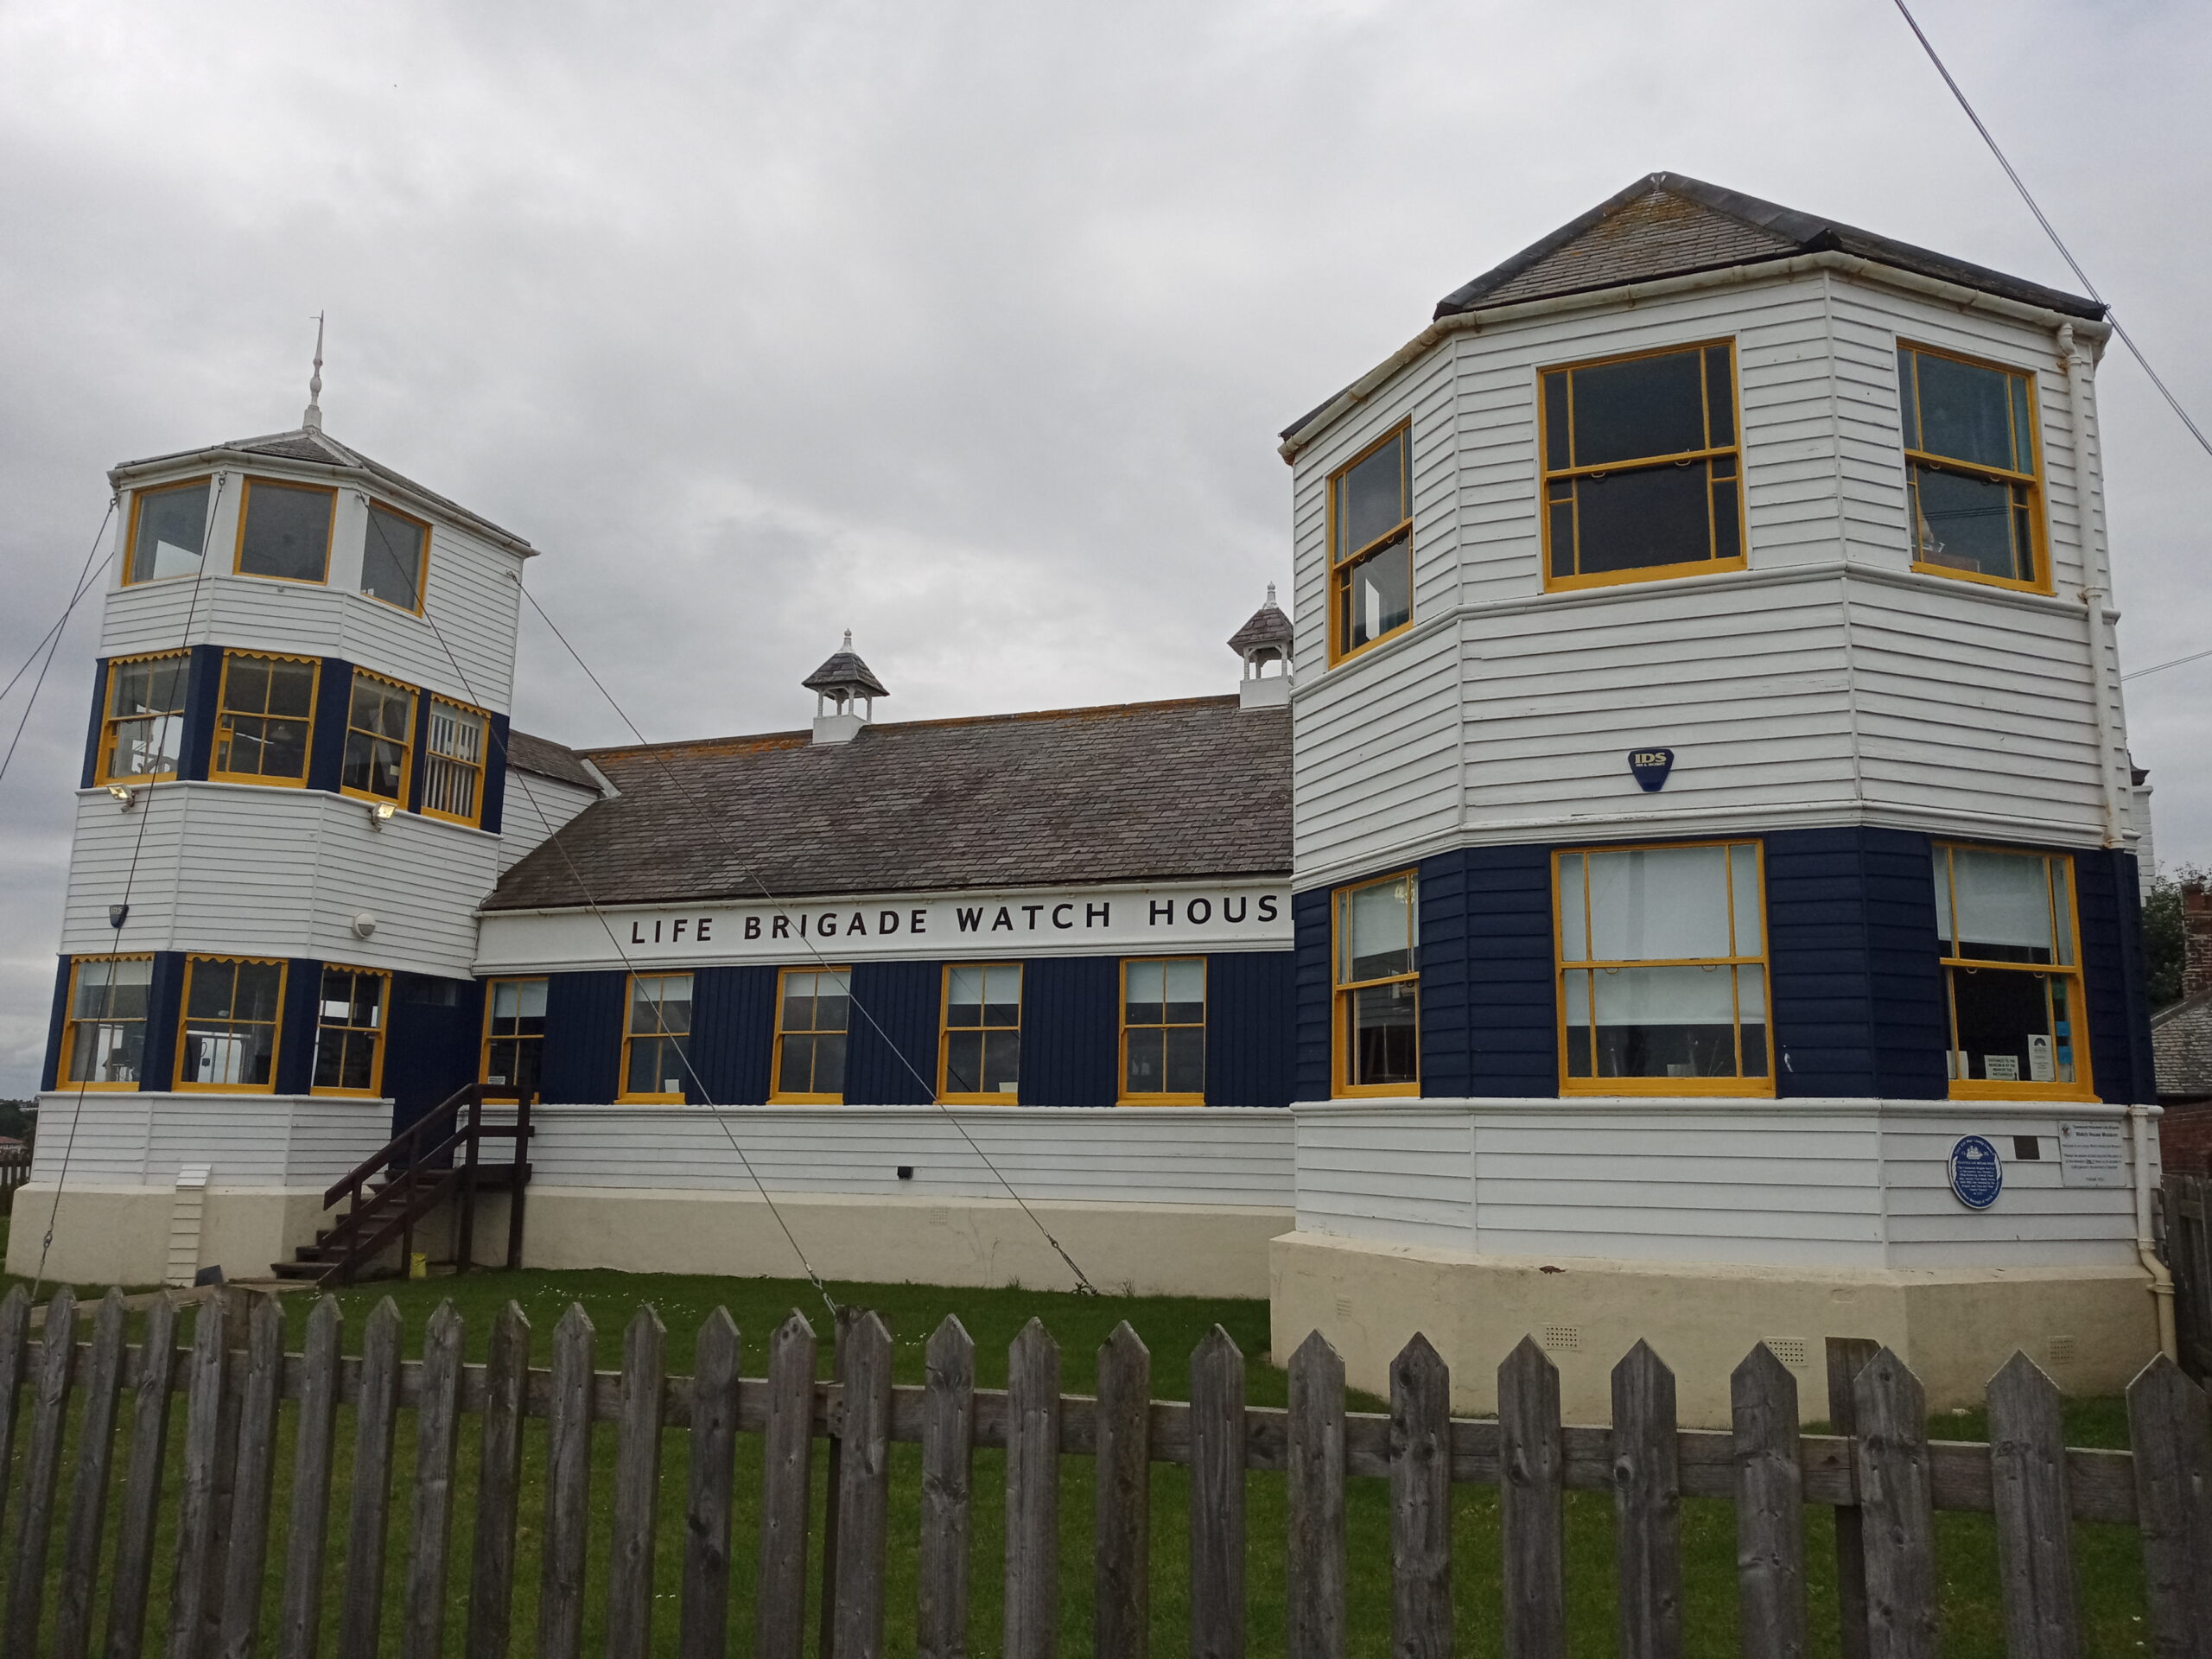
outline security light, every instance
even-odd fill
[[[396,809],[394,804],[388,802],[377,802],[370,804],[368,808],[371,828],[380,830],[394,815]]]
[[[112,784],[108,786],[108,792],[120,803],[121,810],[127,811],[134,807],[137,800],[137,791],[131,787],[122,784]]]

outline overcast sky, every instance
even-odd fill
[[[0,678],[60,611],[100,522],[112,462],[297,424],[316,310],[328,310],[327,429],[535,542],[531,585],[653,737],[791,728],[812,712],[798,683],[849,627],[904,718],[1227,690],[1236,666],[1221,642],[1287,569],[1287,484],[1274,433],[1419,331],[1438,296],[1649,170],[1669,168],[2063,286],[2068,276],[1885,0],[1342,3],[510,5],[37,4],[0,3]],[[2212,8],[2196,4],[1920,2],[1921,19],[2099,283],[2200,422],[2212,421],[2212,334],[2202,327]],[[98,601],[73,623],[0,795],[0,1095],[29,1092],[43,1043]],[[2202,527],[2212,466],[2117,352],[2100,377],[2124,656],[2139,668],[2212,643]],[[2134,752],[2154,772],[2160,855],[2212,862],[2211,659],[2129,685]],[[620,740],[618,722],[534,624],[524,636],[518,723],[577,744]],[[0,706],[1,742],[23,707],[21,685]]]

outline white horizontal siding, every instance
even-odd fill
[[[69,1182],[88,1184],[173,1185],[181,1167],[207,1164],[214,1186],[327,1186],[359,1165],[391,1138],[390,1100],[262,1095],[88,1091],[82,1096],[59,1092],[41,1096],[40,1127],[31,1179],[45,1184],[60,1181],[66,1154]]]
[[[498,871],[500,874],[601,798],[598,792],[509,767],[507,771],[498,854]]]
[[[1296,833],[1294,859],[1298,868],[1357,858],[1363,849],[1450,832],[1456,823],[1459,779],[1457,645],[1454,632],[1440,628],[1380,647],[1359,682],[1331,682],[1299,704],[1293,727],[1293,791]]]
[[[1473,1131],[1471,1121],[1402,1113],[1378,1105],[1346,1122],[1322,1114],[1307,1114],[1297,1128],[1297,1203],[1300,1230],[1455,1249],[1473,1249]]]

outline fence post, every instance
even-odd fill
[[[1424,1335],[1417,1332],[1390,1365],[1389,1488],[1392,1504],[1392,1652],[1395,1659],[1444,1659],[1452,1653],[1453,1630],[1451,1548],[1449,1380],[1447,1367]]]
[[[2212,1182],[2202,1177],[2171,1176],[2164,1185],[2168,1264],[2174,1284],[2177,1350],[2183,1368],[2200,1382],[2212,1385]]]
[[[1149,1454],[1151,1378],[1149,1351],[1126,1320],[1119,1322],[1097,1354],[1094,1608],[1094,1654],[1116,1659],[1145,1659],[1149,1645]]]
[[[84,1659],[90,1648],[117,1412],[125,1348],[127,1314],[121,1289],[111,1287],[103,1300],[94,1321],[90,1361],[83,1387],[84,1404],[78,1434],[78,1451],[57,1602],[53,1652],[56,1659]]]
[[[1056,1651],[1058,1616],[1058,1459],[1061,1440],[1060,1359],[1058,1345],[1034,1317],[1011,1344],[1007,1407],[1004,1628],[1003,1650],[1007,1659],[1051,1659]]]
[[[582,1646],[586,1560],[589,1525],[590,1445],[594,1409],[595,1334],[594,1325],[580,1304],[572,1303],[555,1330],[551,1366],[537,1652],[541,1659],[578,1659]]]
[[[1840,1659],[1869,1659],[1863,1510],[1859,1506],[1856,1458],[1849,1463],[1853,1503],[1834,1509],[1834,1522]],[[1857,1376],[1873,1358],[1879,1346],[1867,1338],[1828,1338],[1826,1342],[1826,1373],[1829,1421],[1834,1433],[1848,1440],[1858,1434],[1858,1416],[1853,1389]]]
[[[7,1599],[4,1629],[0,1629],[0,1651],[13,1659],[37,1659],[53,1507],[63,1452],[74,1359],[75,1296],[69,1286],[57,1287],[48,1306],[34,1387],[30,1428],[21,1478],[23,1500]]]
[[[104,1652],[106,1659],[138,1659],[142,1651],[166,1459],[172,1372],[175,1365],[175,1303],[163,1292],[147,1312],[134,1383],[133,1421],[129,1465],[124,1488]],[[0,1331],[5,1331],[6,1308],[0,1305]]]
[[[921,1659],[960,1659],[966,1652],[969,1586],[974,1421],[974,1343],[957,1316],[947,1315],[926,1346],[922,1456],[923,1470],[917,1650]]]
[[[442,1300],[427,1324],[420,1369],[416,1419],[416,1468],[411,1511],[411,1535],[401,1637],[402,1659],[437,1659],[443,1644],[454,1474],[458,1458],[460,1400],[465,1350],[464,1320],[449,1300]]]
[[[395,1303],[388,1295],[372,1312],[365,1327],[356,1408],[355,1449],[352,1468],[346,1580],[341,1592],[338,1659],[376,1659],[380,1638],[404,1325]]]
[[[1504,1650],[1515,1659],[1565,1659],[1564,1510],[1565,1464],[1558,1370],[1532,1336],[1525,1336],[1497,1370]]]
[[[2059,1392],[2055,1383],[2022,1352],[2017,1352],[1989,1384],[1986,1397],[2001,1597],[2010,1659],[2075,1659],[2079,1643],[2070,1536],[2071,1518]]]
[[[666,1332],[652,1307],[640,1304],[625,1332],[607,1618],[608,1659],[644,1659],[651,1651],[658,1490],[660,1475]]]
[[[1864,1527],[1869,1649],[1874,1659],[1935,1659],[1938,1648],[1931,1476],[1925,1431],[1925,1395],[1918,1380],[1891,1351],[1884,1346],[1861,1371],[1853,1385],[1859,1431],[1854,1452]]]
[[[531,1335],[529,1321],[518,1304],[510,1300],[494,1318],[486,1358],[484,1407],[466,1650],[472,1659],[504,1659],[511,1643],[520,1488],[522,1439]]]
[[[1289,1364],[1287,1493],[1288,1506],[1288,1659],[1344,1659],[1347,1637],[1347,1537],[1345,1497],[1344,1368],[1341,1358],[1317,1329],[1299,1346]]]
[[[767,1384],[767,1415],[763,1449],[763,1493],[760,1529],[760,1559],[754,1616],[755,1659],[798,1659],[803,1649],[817,1342],[810,1324],[795,1310],[771,1338]]]
[[[0,1471],[13,1468],[21,1394],[28,1362],[31,1304],[27,1287],[18,1283],[0,1301]],[[0,1481],[0,1522],[4,1522],[9,1496],[7,1481]]]
[[[1681,1653],[1679,1526],[1680,1487],[1675,1386],[1672,1372],[1646,1343],[1640,1340],[1612,1370],[1612,1475],[1615,1496],[1621,1653],[1624,1659],[1675,1659]]]
[[[322,1591],[337,1405],[340,1389],[342,1315],[335,1298],[326,1294],[308,1317],[303,1355],[302,1387],[296,1429],[292,1500],[287,1544],[287,1564],[276,1648],[277,1659],[311,1659],[316,1649],[322,1609]]]
[[[214,1524],[215,1482],[227,1363],[221,1308],[212,1300],[200,1302],[195,1311],[194,1343],[191,1354],[181,1474],[182,1481],[171,1594],[168,1659],[193,1659],[203,1650],[202,1622],[214,1599],[213,1580],[219,1567]]]
[[[2175,1362],[2161,1353],[2141,1370],[2127,1389],[2131,1441],[2149,1630],[2154,1650],[2163,1659],[2212,1659],[2212,1402]]]
[[[846,1365],[850,1352],[849,1331],[860,1311],[849,1303],[835,1306],[832,1317],[831,1391],[826,1403],[828,1433],[824,1448],[824,1504],[821,1538],[820,1569],[824,1588],[819,1608],[817,1649],[817,1659],[833,1659],[833,1640],[836,1607],[834,1592],[840,1580],[837,1568],[842,1461],[839,1423]]]
[[[1808,1628],[1802,1514],[1803,1471],[1799,1452],[1800,1423],[1796,1379],[1763,1342],[1753,1348],[1731,1376],[1740,1643],[1743,1654],[1795,1659],[1805,1652]]]
[[[891,1335],[876,1313],[862,1311],[842,1332],[843,1383],[838,1437],[841,1446],[835,1579],[826,1586],[835,1606],[832,1649],[834,1659],[877,1659],[883,1649],[893,1350]]]
[[[1191,1462],[1189,1536],[1191,1584],[1191,1654],[1193,1659],[1242,1659],[1245,1648],[1246,1484],[1245,1480],[1246,1383],[1244,1357],[1226,1331],[1217,1323],[1193,1351],[1190,1366]]]
[[[722,1659],[727,1653],[731,1533],[741,1346],[740,1334],[726,1307],[716,1306],[700,1330],[695,1347],[679,1652],[684,1659]]]
[[[275,1295],[253,1295],[249,1301],[245,1370],[240,1380],[235,1476],[217,1647],[220,1659],[250,1659],[257,1646],[273,1491],[277,1420],[283,1382],[284,1320]]]

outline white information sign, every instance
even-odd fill
[[[2115,1121],[2062,1122],[2059,1127],[2063,1185],[2070,1188],[2124,1188],[2129,1184],[2124,1125]]]
[[[2031,1081],[2048,1083],[2056,1080],[2052,1040],[2048,1034],[2030,1034],[2027,1039],[2030,1075]]]
[[[1991,1081],[2019,1082],[2019,1060],[2017,1055],[2006,1053],[1984,1055],[1984,1071],[1986,1078]]]

